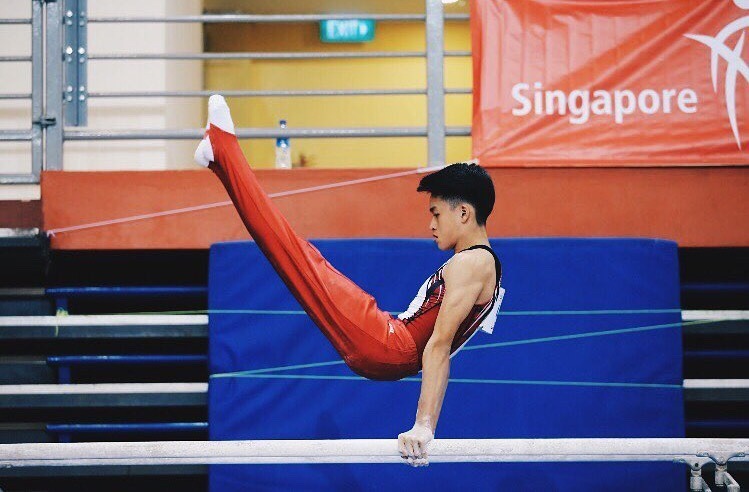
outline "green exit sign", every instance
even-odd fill
[[[375,20],[347,19],[345,20],[324,20],[320,21],[320,37],[322,42],[335,43],[352,43],[367,42],[373,40],[375,32]]]

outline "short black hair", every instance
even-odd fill
[[[473,205],[476,211],[476,220],[479,225],[485,225],[488,217],[493,210],[495,199],[495,192],[493,182],[486,170],[477,164],[460,162],[452,164],[423,177],[418,185],[417,192],[429,192],[433,196],[449,202],[452,208],[463,201]]]

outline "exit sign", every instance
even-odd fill
[[[346,20],[324,20],[320,21],[320,35],[321,41],[331,43],[355,43],[371,41],[374,37],[375,29],[375,20],[348,19]]]

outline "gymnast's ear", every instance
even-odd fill
[[[473,212],[470,207],[467,203],[462,203],[460,206],[460,219],[462,223],[466,223],[472,216]]]

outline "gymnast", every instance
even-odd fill
[[[422,178],[416,191],[429,193],[430,229],[439,250],[452,250],[456,253],[424,282],[406,311],[395,317],[379,309],[374,298],[333,267],[312,244],[297,235],[272,201],[261,188],[241,150],[227,104],[222,96],[214,95],[209,98],[208,123],[205,135],[195,152],[195,162],[212,170],[223,183],[249,233],[293,295],[340,355],[351,370],[364,377],[375,380],[396,380],[422,372],[421,390],[414,427],[398,437],[400,455],[412,466],[428,465],[427,444],[433,439],[448,382],[450,359],[479,330],[492,332],[503,296],[500,261],[489,245],[486,229],[486,219],[493,209],[495,194],[492,180],[486,171],[476,164],[457,163],[443,168]]]

